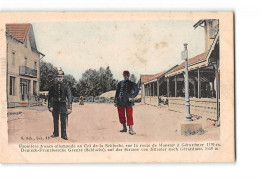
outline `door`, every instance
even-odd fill
[[[23,79],[21,77],[20,82],[20,86],[21,100],[24,101],[28,99],[29,89],[29,80]]]

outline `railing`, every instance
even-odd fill
[[[19,66],[19,74],[23,76],[25,76],[37,78],[37,70],[34,69],[26,66]]]
[[[145,101],[143,101],[147,104],[155,106],[158,106],[159,102],[158,101],[158,97],[156,96],[145,96]]]
[[[33,95],[29,95],[27,96],[28,98],[28,106],[38,106],[43,104],[43,98],[42,100],[39,96]]]
[[[191,114],[192,114],[205,117],[209,119],[215,120],[219,119],[217,117],[217,99],[215,98],[190,98],[190,109]],[[177,97],[170,97],[168,100],[169,105],[169,109],[175,111],[181,112],[185,112],[185,98]]]

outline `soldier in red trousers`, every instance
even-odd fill
[[[129,71],[124,71],[123,74],[124,80],[119,82],[117,86],[117,88],[115,96],[115,106],[117,107],[119,118],[120,123],[123,125],[123,129],[119,131],[122,132],[127,132],[126,122],[129,127],[129,134],[133,135],[137,134],[133,131],[133,124],[134,126],[133,117],[133,113],[134,99],[138,94],[139,90],[137,86],[138,85],[131,81],[129,79],[130,74]],[[125,115],[126,112],[126,117]],[[126,119],[127,117],[127,121]]]

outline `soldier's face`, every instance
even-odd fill
[[[58,82],[62,82],[64,78],[62,77],[64,76],[58,76],[57,79]]]
[[[124,75],[123,78],[124,76],[124,80],[129,80],[129,75]]]

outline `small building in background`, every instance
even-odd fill
[[[45,55],[38,51],[37,48],[32,24],[6,24],[6,28],[7,62],[7,107],[25,106],[29,106],[36,105],[40,104],[38,97],[39,93],[40,67],[40,60]]]

